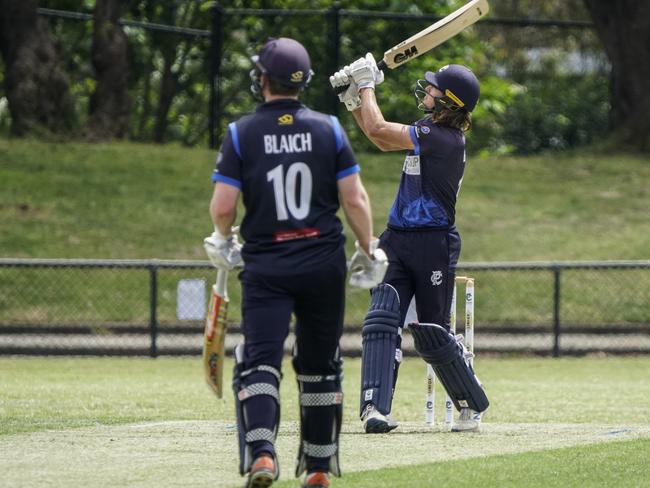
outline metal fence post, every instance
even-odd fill
[[[154,358],[157,357],[157,346],[156,344],[157,336],[157,275],[158,269],[156,265],[151,265],[149,269],[150,269],[150,340],[150,357]]]
[[[560,288],[561,268],[556,266],[553,271],[554,275],[554,292],[553,307],[554,305],[553,314],[553,325],[554,329],[553,334],[554,335],[553,352],[553,357],[559,357],[561,353],[560,348],[561,323],[560,314]]]
[[[220,67],[222,55],[222,45],[223,41],[222,24],[222,19],[224,11],[217,1],[212,8],[211,27],[211,42],[209,51],[210,81],[209,126],[209,145],[211,149],[216,148],[217,141],[220,137],[221,108],[220,77]]]
[[[341,8],[339,2],[334,2],[327,12],[327,16],[329,21],[328,40],[328,51],[330,54],[330,65],[328,73],[333,73],[339,68],[340,46],[340,12]],[[330,113],[338,116],[340,103],[339,105],[337,97],[333,96],[328,97],[331,101],[330,108]],[[329,83],[327,87],[329,89]]]

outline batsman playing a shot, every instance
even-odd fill
[[[402,327],[411,299],[415,296],[418,323],[409,324],[418,354],[432,366],[460,414],[460,421],[451,428],[455,431],[475,431],[479,429],[482,412],[488,408],[488,400],[469,363],[465,348],[450,331],[450,308],[461,241],[455,225],[455,207],[466,164],[464,132],[471,128],[471,113],[479,100],[479,82],[471,70],[462,65],[447,65],[434,72],[426,72],[423,80],[418,80],[414,89],[417,107],[427,115],[409,126],[386,121],[377,103],[374,88],[385,79],[370,53],[329,77],[334,89],[350,86],[338,95],[366,136],[382,151],[407,151],[396,197],[389,214],[387,228],[380,237],[380,247],[388,256],[389,266],[383,282],[372,290],[370,306],[362,328],[363,344],[360,413],[366,433],[383,433],[391,431],[398,425],[389,415],[401,357],[401,341]]]
[[[299,92],[307,86],[312,76],[310,57],[301,43],[289,38],[270,39],[252,60],[251,89],[262,102],[256,112],[230,124],[219,153],[213,180],[216,184],[210,208],[216,231],[206,241],[206,248],[214,265],[228,267],[235,243],[229,231],[235,220],[236,204],[241,192],[246,211],[240,229],[245,242],[242,249],[244,268],[239,276],[242,287],[242,328],[244,343],[236,347],[233,381],[237,417],[241,475],[247,475],[246,488],[268,487],[280,476],[275,441],[279,426],[281,366],[292,313],[296,318],[293,363],[299,388],[300,432],[296,477],[306,472],[302,487],[325,488],[330,485],[329,474],[340,475],[338,452],[342,413],[342,361],[339,354],[339,342],[343,327],[346,267],[343,229],[337,214],[340,204],[357,239],[357,251],[351,258],[351,284],[370,288],[382,281],[388,261],[373,235],[370,204],[359,175],[360,168],[338,119],[309,109],[298,100]]]

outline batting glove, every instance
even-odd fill
[[[218,269],[231,270],[237,267],[242,267],[244,263],[241,254],[241,250],[242,246],[239,242],[236,234],[232,233],[226,236],[222,235],[217,229],[208,237],[204,239],[204,248],[212,264]]]
[[[350,65],[350,73],[353,79],[358,86],[360,90],[366,88],[375,88],[374,75],[371,67],[369,66],[365,57],[358,59]]]
[[[377,66],[375,59],[371,53],[367,53],[365,57],[360,58],[350,65],[350,72],[354,81],[358,84],[359,89],[368,88],[373,88],[384,81],[384,74]]]
[[[388,266],[388,259],[384,251],[378,247],[379,243],[379,239],[373,239],[369,245],[370,256],[360,246],[358,241],[354,242],[356,250],[351,259],[349,266],[351,275],[348,283],[352,286],[367,289],[372,288],[382,282],[386,273]]]
[[[375,87],[380,84],[384,81],[384,73],[378,67],[374,57],[372,53],[368,52],[365,57],[367,65],[372,70]]]
[[[347,87],[346,90],[338,94],[339,99],[346,107],[349,112],[357,109],[361,106],[361,102],[358,91],[358,87],[350,75],[349,66],[345,66],[344,68],[338,71],[331,76],[330,77],[330,83],[335,90],[341,87]]]

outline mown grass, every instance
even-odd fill
[[[480,357],[475,364],[491,400],[483,434],[455,435],[431,432],[424,428],[424,365],[420,360],[408,357],[402,365],[392,413],[400,423],[422,426],[419,430],[372,437],[358,433],[359,359],[347,359],[344,364],[344,391],[343,478],[334,480],[337,487],[423,487],[451,485],[464,487],[575,486],[647,486],[646,465],[650,447],[647,429],[650,363],[648,357],[557,359],[514,357]],[[199,358],[135,359],[101,358],[0,358],[0,464],[9,486],[82,486],[99,476],[101,486],[161,486],[196,486],[236,487],[239,483],[234,436],[234,400],[227,388],[223,400],[217,400],[203,383]],[[293,425],[299,420],[295,376],[287,359],[281,386],[282,426]],[[284,431],[283,468],[286,477],[291,472],[298,432]],[[412,465],[408,455],[417,447],[411,443],[420,443],[436,462]],[[438,391],[437,415],[442,415],[442,393]],[[277,487],[296,486],[296,481],[280,481]],[[82,456],[83,463],[70,463],[70,455]],[[522,444],[522,437],[536,441],[535,447]],[[571,432],[572,439],[548,438],[566,433]],[[451,449],[458,455],[445,455],[441,449]],[[225,381],[230,382],[230,368],[227,364]],[[389,469],[378,460],[391,459]],[[220,443],[228,441],[228,451]]]
[[[207,208],[212,189],[210,179],[215,153],[206,149],[124,143],[100,144],[54,144],[31,140],[0,139],[0,249],[3,257],[203,259],[202,239],[211,229]],[[621,154],[554,153],[531,157],[500,157],[469,160],[459,199],[457,218],[463,241],[462,261],[584,260],[643,259],[648,257],[647,240],[650,230],[647,210],[650,206],[650,165],[647,157]],[[357,155],[363,169],[362,175],[372,200],[376,232],[383,228],[397,188],[403,159],[401,154],[366,153]]]
[[[140,358],[0,358],[0,409],[2,420],[0,434],[100,425],[109,425],[148,420],[207,420],[215,418],[234,421],[234,407],[229,388],[225,389],[224,400],[216,401],[202,380],[200,358],[162,358],[155,360]],[[650,384],[646,381],[650,372],[650,357],[557,359],[492,357],[479,357],[475,366],[493,402],[486,421],[501,423],[551,422],[562,423],[637,424],[647,422],[650,393]],[[424,419],[425,367],[421,360],[407,357],[401,367],[394,407],[395,418],[400,422]],[[344,363],[345,420],[352,422],[358,421],[359,359],[346,359]],[[297,421],[297,395],[292,367],[288,358],[283,368],[284,378],[282,385],[283,419]],[[225,384],[230,386],[232,365],[230,358],[223,371]],[[438,416],[442,411],[443,394],[437,394]]]
[[[336,486],[351,488],[425,488],[437,486],[451,486],[463,488],[486,487],[527,487],[538,488],[559,487],[563,488],[604,487],[647,487],[647,457],[650,452],[650,438],[632,441],[574,447],[504,456],[492,456],[397,468],[383,469],[379,472],[360,472],[347,474]],[[295,482],[285,481],[277,484],[277,488],[295,486]],[[408,450],[400,455],[408,456]]]

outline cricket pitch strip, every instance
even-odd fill
[[[175,486],[235,487],[243,485],[238,473],[238,454],[236,425],[231,422],[209,421],[169,421],[84,428],[0,436],[0,470],[3,474],[3,485],[15,487],[125,486],[132,487]],[[650,425],[550,424],[503,424],[486,422],[481,433],[447,433],[440,427],[428,428],[420,422],[404,422],[392,433],[380,435],[363,433],[361,422],[345,423],[342,430],[340,459],[343,473],[458,459],[536,451],[582,445],[650,437]],[[292,479],[298,444],[298,422],[282,422],[277,442],[282,479]],[[396,456],[396,451],[409,454]]]

